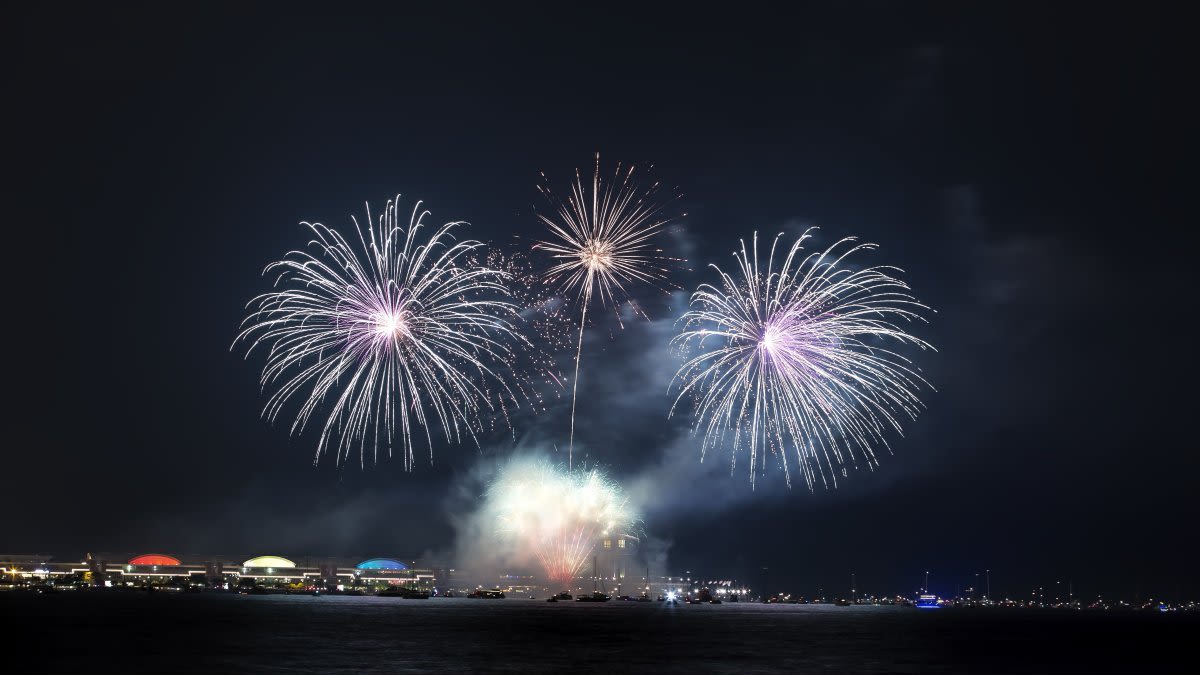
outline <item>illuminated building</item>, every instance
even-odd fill
[[[638,539],[621,534],[603,536],[598,540],[593,552],[595,564],[595,571],[591,565],[585,565],[583,573],[584,580],[591,580],[594,573],[600,577],[596,581],[603,592],[613,595],[641,595],[644,590],[643,575],[636,558]],[[588,591],[588,583],[583,583],[581,587]]]
[[[193,587],[259,587],[292,590],[360,588],[366,590],[398,585],[423,589],[432,588],[435,580],[432,570],[418,568],[391,558],[373,558],[359,562],[335,559],[306,560],[302,565],[279,555],[261,555],[244,558],[231,558],[227,556],[178,556],[154,553],[132,555],[102,553],[86,555],[83,561],[57,561],[46,555],[0,555],[0,577],[10,586],[50,585],[63,587],[100,586],[158,587],[166,589],[179,589]]]

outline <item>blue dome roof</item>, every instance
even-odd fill
[[[363,570],[407,570],[408,566],[396,560],[378,558],[364,561],[358,564],[355,568]]]

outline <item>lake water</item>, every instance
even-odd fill
[[[634,671],[755,673],[780,671],[888,673],[1199,672],[1194,649],[1200,636],[1200,619],[1197,615],[999,610],[916,610],[911,608],[741,604],[668,606],[661,603],[549,603],[531,600],[405,599],[368,597],[248,596],[217,594],[65,593],[45,596],[0,592],[0,673],[33,672],[16,668],[21,664],[42,664],[35,670],[112,672],[420,672],[445,671],[546,672]]]

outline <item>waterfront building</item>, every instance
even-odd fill
[[[638,569],[642,566],[637,561],[638,539],[624,534],[603,535],[597,540],[593,553],[593,560],[588,560],[582,572],[582,581],[581,590],[591,591],[589,583],[595,575],[595,585],[602,591],[612,596],[627,595],[641,595],[644,590],[644,570]]]
[[[305,558],[303,566],[280,555],[237,556],[194,555],[90,553],[81,560],[58,560],[48,555],[0,555],[0,577],[6,587],[45,585],[55,587],[121,586],[174,588],[213,587],[235,588],[260,587],[291,590],[336,589],[357,588],[367,590],[399,585],[424,590],[432,589],[436,580],[433,571],[391,558],[373,558],[362,561]]]

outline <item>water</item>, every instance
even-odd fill
[[[885,673],[1196,672],[1197,663],[1187,650],[1200,634],[1200,616],[1147,613],[1116,614],[1010,610],[917,610],[909,608],[739,604],[667,606],[661,603],[549,603],[531,600],[405,599],[368,597],[246,596],[219,594],[65,593],[45,596],[0,592],[0,672],[18,672],[17,664],[40,663],[50,670],[149,672],[419,672],[442,671],[548,672],[628,671],[744,673],[790,671]]]

